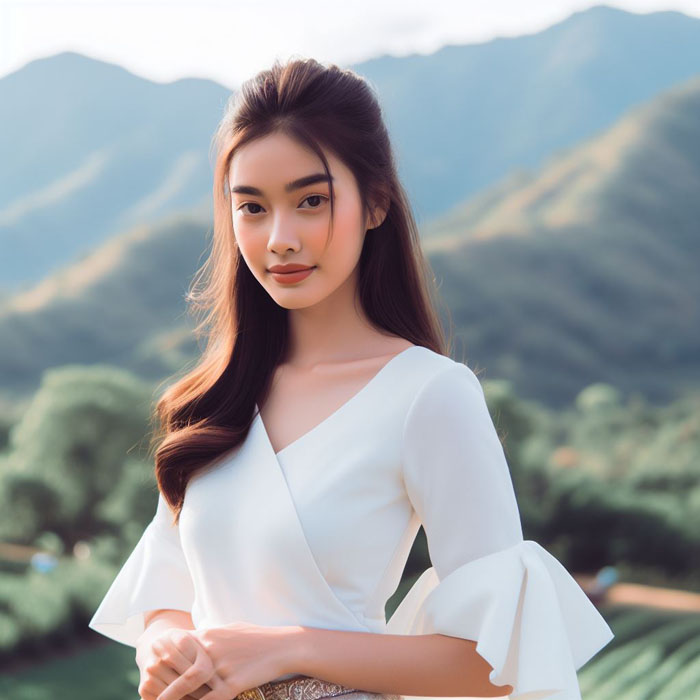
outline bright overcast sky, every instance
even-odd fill
[[[0,78],[34,59],[69,50],[121,65],[140,76],[164,83],[181,77],[208,77],[232,89],[260,69],[268,67],[275,58],[285,59],[292,55],[312,56],[320,61],[347,65],[382,54],[431,53],[446,44],[480,43],[499,36],[513,36],[537,32],[588,6],[606,4],[639,13],[673,9],[700,18],[700,0],[628,0],[604,2],[581,0],[361,0],[290,0],[0,0]]]

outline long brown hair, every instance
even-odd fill
[[[357,179],[364,213],[379,202],[389,209],[382,224],[366,233],[359,263],[359,299],[368,318],[378,328],[445,355],[447,343],[434,304],[438,298],[434,275],[421,250],[419,234],[407,196],[398,178],[394,155],[377,96],[369,82],[354,72],[308,58],[278,62],[249,79],[229,99],[211,143],[215,156],[213,183],[213,240],[209,257],[195,275],[186,298],[191,312],[203,315],[194,332],[207,343],[198,364],[168,388],[157,402],[153,416],[161,425],[151,444],[160,443],[155,453],[155,472],[159,488],[178,521],[189,478],[243,442],[254,417],[255,403],[262,406],[278,363],[285,357],[288,339],[287,309],[279,306],[253,276],[241,255],[234,236],[230,198],[229,169],[233,152],[244,144],[274,132],[282,132],[316,152],[329,178],[331,222],[334,210],[334,196],[328,164],[322,149],[328,149],[344,162]]]

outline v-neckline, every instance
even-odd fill
[[[353,404],[373,386],[394,363],[411,351],[420,348],[425,350],[424,346],[416,345],[412,345],[396,354],[381,367],[358,391],[331,413],[307,431],[277,452],[275,452],[267,430],[262,419],[257,402],[255,405],[256,414],[255,419],[259,421],[268,443],[275,457],[279,457],[283,454],[303,441],[316,432],[341,413]]]

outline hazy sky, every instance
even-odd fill
[[[353,0],[349,2],[332,0],[87,0],[0,0],[0,78],[36,58],[70,50],[120,65],[141,76],[164,83],[181,77],[206,77],[232,88],[277,58],[300,55],[345,65],[383,54],[431,53],[445,44],[480,43],[498,36],[512,36],[536,32],[588,7],[604,4],[639,13],[673,9],[700,18],[700,0],[627,0],[607,2],[580,0]]]

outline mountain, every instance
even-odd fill
[[[466,347],[466,358],[486,369],[486,376],[510,378],[520,394],[542,398],[552,405],[566,405],[585,384],[608,381],[625,394],[638,393],[662,402],[700,385],[700,111],[700,75],[666,91],[648,103],[634,108],[606,132],[551,160],[536,173],[514,175],[455,208],[433,223],[425,244]]]
[[[134,225],[146,225],[177,212],[206,212],[211,198],[211,170],[208,160],[209,141],[229,91],[211,81],[190,78],[163,85],[142,79],[120,67],[69,52],[34,61],[0,81],[0,152],[10,155],[0,170],[0,277],[3,286],[16,289],[38,281],[58,267],[90,252],[94,247]]]
[[[652,99],[657,93],[700,73],[700,19],[671,11],[636,14],[602,4],[574,13],[561,22],[533,34],[494,39],[483,43],[447,46],[429,55],[377,58],[352,66],[375,84],[384,104],[390,131],[401,155],[400,164],[422,222],[434,217],[519,168],[535,169],[552,155],[571,148],[611,126],[627,109]]]
[[[377,88],[397,152],[400,171],[421,226],[503,178],[542,166],[548,158],[602,132],[628,109],[650,99],[660,91],[700,73],[700,20],[675,12],[633,13],[598,5],[534,34],[460,46],[448,46],[432,54],[378,58],[351,66]],[[32,62],[0,80],[0,151],[5,166],[0,174],[0,298],[31,287],[49,273],[87,254],[97,246],[134,225],[151,225],[178,212],[206,218],[210,211],[212,170],[207,149],[230,90],[210,80],[185,79],[166,84],[145,80],[115,65],[67,52]]]
[[[425,233],[425,246],[456,329],[455,356],[482,372],[482,378],[508,378],[519,395],[540,400],[552,406],[565,406],[585,386],[598,380],[612,383],[624,394],[640,394],[662,402],[700,384],[700,174],[700,76],[664,92],[646,104],[634,108],[603,133],[550,160],[537,171],[511,176],[451,210]],[[157,380],[179,369],[197,354],[188,322],[182,314],[185,288],[207,247],[207,220],[176,218],[165,224],[135,228],[102,245],[91,256],[48,278],[34,289],[13,297],[0,312],[0,337],[11,340],[0,345],[0,384],[20,395],[35,389],[42,369],[67,362],[114,362]]]
[[[187,287],[199,264],[203,262],[208,245],[206,221],[180,216],[154,224],[134,227],[104,243],[84,258],[53,273],[33,288],[17,294],[0,309],[0,384],[5,395],[20,400],[34,391],[44,370],[57,365],[108,363],[130,369],[146,379],[156,381],[181,369],[199,351],[192,333],[193,322],[184,313]]]

